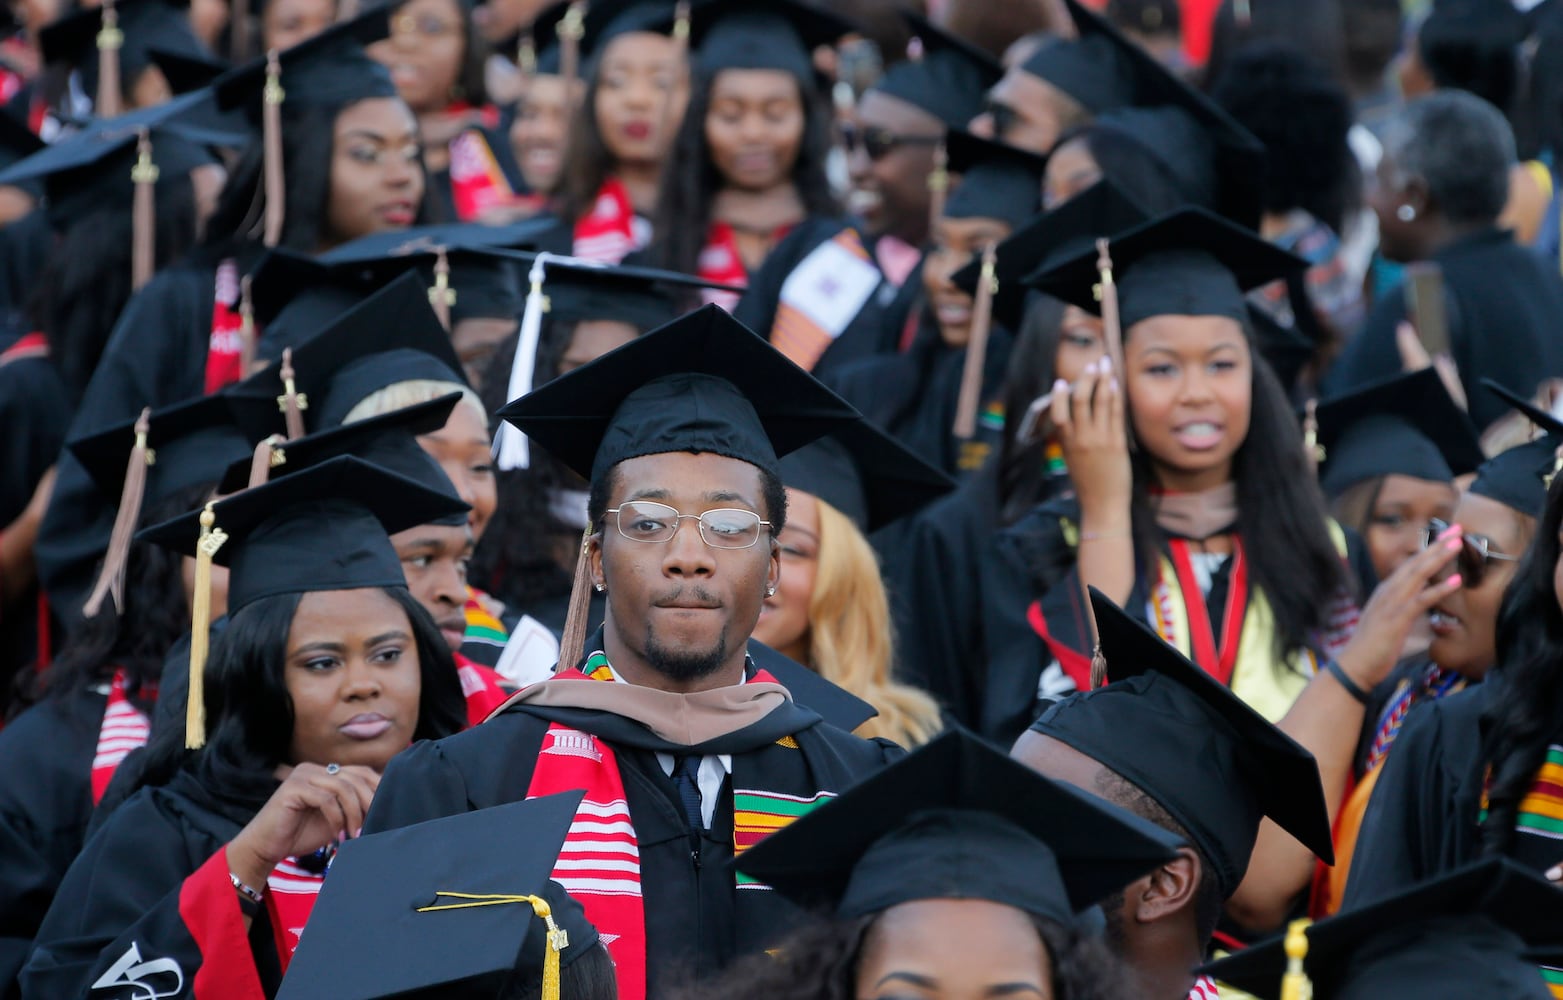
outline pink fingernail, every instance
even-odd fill
[[[1456,524],[1450,524],[1438,536],[1439,539],[1446,539],[1458,535],[1462,530],[1460,525]]]
[[[1109,384],[1112,391],[1117,391],[1119,387],[1118,385],[1118,381],[1115,376],[1111,377]]]
[[[1462,581],[1462,575],[1455,573],[1445,580],[1445,585],[1453,587],[1458,587]]]
[[[1444,541],[1444,548],[1449,551],[1458,551],[1463,544],[1462,540],[1458,538],[1452,538]]]

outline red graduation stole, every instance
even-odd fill
[[[649,238],[649,226],[637,217],[625,186],[616,178],[610,177],[604,182],[587,214],[575,224],[573,251],[575,256],[598,263],[617,264],[627,255],[643,246],[646,241],[637,230],[641,229]]]
[[[217,268],[214,301],[205,369],[204,393],[209,395],[243,378],[242,363],[242,317],[239,311],[240,283],[236,260],[230,258],[222,261]]]
[[[91,769],[91,792],[94,806],[99,804],[118,766],[130,752],[146,744],[150,734],[150,719],[132,703],[126,692],[127,680],[123,667],[115,671],[110,687]],[[155,697],[156,688],[142,689],[145,695]]]

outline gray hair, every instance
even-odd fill
[[[1490,224],[1496,221],[1507,202],[1510,170],[1516,161],[1516,145],[1512,129],[1502,114],[1488,102],[1460,90],[1442,90],[1410,103],[1385,131],[1383,146],[1404,178],[1419,177],[1426,185],[1432,202],[1448,221],[1459,224]]]

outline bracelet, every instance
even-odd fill
[[[230,879],[234,889],[251,902],[258,905],[263,904],[263,897],[262,893],[244,883],[236,874],[230,872]]]
[[[1369,700],[1369,696],[1345,671],[1334,658],[1325,662],[1325,669],[1348,694],[1360,704],[1366,706]]]

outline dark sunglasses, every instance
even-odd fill
[[[1493,561],[1517,562],[1519,557],[1493,551],[1489,540],[1481,535],[1463,534],[1461,547],[1456,557],[1457,568],[1462,578],[1462,587],[1473,588],[1480,586],[1484,579],[1489,563]],[[1435,518],[1430,519],[1422,535],[1423,548],[1430,547],[1434,542],[1450,525],[1446,522]]]
[[[1014,108],[989,98],[984,105],[984,111],[991,121],[994,137],[1003,140],[1019,121],[1019,114]]]
[[[861,129],[849,123],[843,123],[839,128],[843,143],[849,153],[862,149],[870,160],[878,161],[900,145],[935,145],[942,141],[942,137],[936,136],[902,135],[880,127]]]

